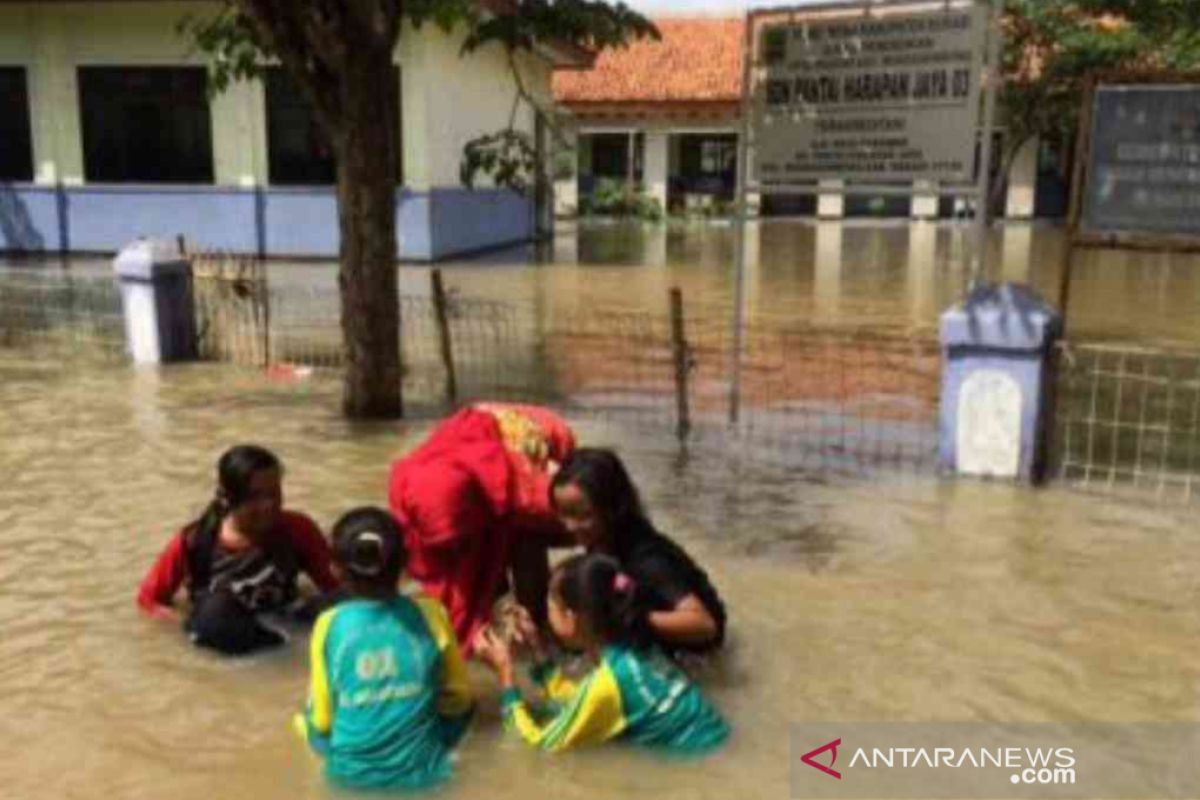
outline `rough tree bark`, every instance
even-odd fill
[[[393,59],[402,13],[402,0],[235,0],[238,5],[308,99],[335,150],[338,166],[341,314],[346,364],[343,399],[344,414],[352,418],[388,418],[402,415],[399,315],[397,290],[395,213],[398,166],[398,96]]]
[[[402,412],[398,289],[396,266],[396,178],[398,170],[396,98],[398,94],[389,47],[385,53],[353,59],[348,71],[352,88],[347,94],[342,135],[333,143],[337,151],[339,225],[341,234],[339,279],[343,336],[347,364],[343,400],[344,412],[354,418],[399,416]],[[381,102],[380,94],[391,98],[394,102]]]

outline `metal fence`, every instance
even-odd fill
[[[728,424],[730,373],[734,350],[727,311],[689,307],[680,299],[673,315],[664,296],[662,313],[592,308],[567,312],[443,293],[436,278],[428,294],[399,296],[404,393],[411,402],[455,404],[478,399],[513,399],[553,404],[573,413],[613,418],[665,432],[689,430],[688,442],[747,443],[793,464],[855,470],[880,466],[933,471],[936,464],[940,351],[935,339],[905,334],[819,328],[779,319],[757,319],[744,329],[740,420],[732,429]],[[344,366],[339,321],[339,296],[336,288],[281,283],[260,294],[246,270],[233,270],[245,284],[240,290],[212,291],[197,285],[197,297],[220,297],[200,304],[200,330],[218,331],[227,342],[208,349],[214,354],[245,353],[241,358],[222,358],[292,373],[337,376]]]
[[[111,276],[81,275],[5,269],[0,271],[0,347],[18,348],[24,353],[51,363],[76,363],[81,360],[121,361],[125,353],[125,332],[119,291]]]
[[[408,403],[445,406],[481,399],[521,400],[555,405],[568,412],[615,419],[624,425],[642,425],[665,437],[678,432],[688,444],[749,445],[790,465],[860,472],[874,467],[935,470],[940,353],[936,341],[903,333],[820,328],[780,319],[756,319],[745,328],[738,425],[729,426],[730,378],[734,349],[727,310],[688,307],[681,297],[672,311],[665,296],[661,313],[590,308],[574,313],[444,293],[436,283],[426,295],[399,295],[404,392]],[[339,377],[344,363],[337,287],[268,281],[262,263],[217,253],[194,256],[194,292],[200,357],[265,370],[273,376]],[[76,277],[61,274],[0,276],[0,344],[63,346],[75,357],[94,349],[107,358],[121,358],[124,348],[120,295],[109,276]]]
[[[664,304],[662,312],[592,309],[573,312],[443,294],[436,288],[426,295],[399,295],[405,400],[433,407],[484,399],[521,400],[555,405],[572,414],[612,419],[624,426],[641,426],[664,439],[678,432],[689,445],[750,446],[755,454],[807,469],[861,473],[879,469],[932,472],[936,469],[941,350],[933,336],[900,331],[837,329],[781,319],[757,318],[744,328],[739,421],[728,424],[733,340],[727,310]],[[1190,503],[1200,498],[1200,351],[1193,347],[1073,343],[1059,357],[1049,475],[1064,485]],[[339,377],[344,366],[337,288],[267,282],[262,266],[217,255],[198,259],[195,282],[198,342],[202,357],[290,376]],[[120,291],[109,275],[11,269],[0,271],[0,346],[49,363],[73,364],[85,359],[120,364],[126,357]]]
[[[1182,347],[1139,347],[1096,343],[1072,345],[1063,352],[1059,375],[1053,462],[1058,478],[1070,485],[1113,492],[1133,492],[1172,501],[1193,502],[1200,498],[1200,351]]]
[[[935,340],[898,331],[891,333],[817,327],[780,319],[757,319],[744,328],[738,424],[728,425],[734,342],[726,314],[684,309],[683,340],[677,342],[673,323],[667,314],[591,314],[557,322],[548,332],[547,356],[566,403],[604,411],[618,408],[666,426],[679,423],[681,390],[693,441],[751,445],[792,465],[859,472],[877,467],[934,471],[937,463],[937,407],[940,376],[940,348]],[[688,374],[681,388],[677,358],[682,345]]]

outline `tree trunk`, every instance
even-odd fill
[[[1017,157],[1031,136],[1027,136],[1010,144],[1003,153],[996,178],[990,189],[989,208],[995,208],[1003,202],[1007,194],[1009,175]]]
[[[334,144],[338,159],[338,204],[341,241],[339,281],[341,300],[341,320],[346,360],[343,400],[344,413],[350,418],[392,418],[402,416],[399,309],[396,232],[396,187],[398,171],[398,94],[390,44],[384,47],[364,42],[355,46],[342,79],[342,97],[345,109],[344,124]]]

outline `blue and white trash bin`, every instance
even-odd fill
[[[1045,469],[1045,439],[1052,426],[1055,351],[1063,330],[1061,315],[1029,287],[1015,284],[985,285],[971,292],[964,302],[941,316],[940,337],[944,352],[940,415],[940,451],[942,468],[954,474],[1038,482]]]
[[[114,260],[114,271],[120,287],[126,332],[127,350],[136,364],[155,364],[189,360],[196,358],[196,336],[191,264],[176,244],[158,240],[138,239],[121,250]]]

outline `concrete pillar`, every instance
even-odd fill
[[[566,217],[574,216],[578,210],[578,176],[573,176],[554,182],[555,212],[557,216]]]
[[[844,210],[845,202],[844,193],[828,193],[822,192],[818,194],[817,215],[819,219],[840,219],[844,217]],[[820,181],[819,189],[831,189],[836,190],[844,188],[844,181],[840,180]]]
[[[914,181],[914,193],[911,205],[911,215],[913,219],[936,219],[938,215],[938,196],[936,190],[936,182],[928,181]]]
[[[1002,239],[1002,268],[1002,281],[1028,285],[1031,279],[1032,249],[1033,241],[1033,225],[1026,223],[1011,223],[1003,226]]]
[[[932,322],[935,317],[936,305],[936,282],[937,266],[936,259],[937,227],[921,221],[908,226],[909,240],[906,280],[906,286],[909,302],[911,319],[914,325],[919,326]]]
[[[667,210],[667,197],[669,181],[669,134],[665,132],[647,131],[645,137],[644,185],[648,196],[658,201],[663,211]]]
[[[642,234],[644,245],[644,265],[659,268],[648,272],[659,278],[665,278],[666,270],[662,269],[668,265],[668,226],[662,225],[644,224],[642,230]],[[659,297],[659,289],[665,294],[667,287],[656,285],[652,288],[656,293],[649,296]]]
[[[1010,170],[1006,203],[1006,218],[1011,219],[1029,219],[1034,215],[1040,141],[1036,136],[1022,147],[1018,153]]]
[[[570,229],[557,232],[553,240],[553,261],[557,264],[578,264],[578,234],[573,225]]]
[[[432,142],[436,142],[435,116],[429,94],[438,90],[439,82],[427,79],[432,71],[428,64],[429,36],[415,35],[407,27],[399,41],[400,78],[402,131],[401,141],[404,185],[407,189],[418,192],[429,191],[433,184],[433,171],[431,163]]]
[[[561,132],[564,140],[562,146],[554,142],[554,137],[550,137],[552,142],[551,148],[553,152],[551,169],[554,180],[554,202],[555,214],[559,216],[574,216],[578,210],[579,145],[576,133],[572,128]]]
[[[843,225],[839,222],[818,222],[816,226],[816,254],[814,272],[814,316],[819,320],[831,320],[837,316],[840,299],[841,272],[843,264],[842,251]]]
[[[36,183],[51,185],[60,182],[69,185],[78,185],[84,182],[84,163],[78,87],[75,65],[65,31],[65,17],[56,5],[45,5],[32,10],[31,26],[36,61],[29,73],[29,85]]]
[[[636,144],[636,132],[631,130],[628,135],[627,140],[627,162],[626,166],[627,172],[627,187],[631,189],[635,186],[635,166]]]
[[[762,195],[758,192],[746,192],[746,210],[747,216],[753,217],[757,217],[761,215],[762,205]]]
[[[265,86],[262,80],[236,82],[212,100],[212,138],[214,165],[214,177],[216,185],[250,187],[268,183],[268,169]]]
[[[771,298],[763,296],[763,273],[761,259],[761,223],[757,221],[748,221],[745,225],[744,247],[746,274],[746,296],[749,302],[748,309],[751,314],[757,311],[763,311]]]

